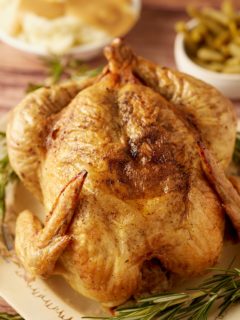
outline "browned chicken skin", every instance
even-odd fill
[[[72,287],[81,293],[108,306],[115,306],[125,301],[131,296],[145,290],[152,290],[156,283],[149,287],[152,272],[156,272],[156,264],[147,261],[159,261],[158,279],[165,283],[167,279],[166,273],[186,278],[200,274],[217,261],[222,248],[224,227],[224,216],[220,189],[210,183],[204,172],[209,176],[205,158],[199,150],[199,139],[214,160],[214,164],[223,176],[231,158],[235,141],[236,119],[230,102],[212,87],[187,75],[156,66],[137,56],[117,38],[105,51],[109,64],[98,78],[41,89],[29,95],[13,111],[8,127],[8,147],[11,164],[24,184],[44,205],[48,213],[44,228],[31,212],[25,211],[18,216],[16,231],[16,251],[25,268],[33,274],[45,276],[56,271],[56,261],[62,268],[62,274]]]

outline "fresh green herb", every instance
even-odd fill
[[[29,83],[26,89],[26,93],[29,93],[34,91],[45,86],[43,83]]]
[[[5,192],[7,184],[16,176],[11,167],[9,161],[7,153],[6,139],[6,135],[4,132],[0,132],[0,221],[3,221],[5,212]]]
[[[80,79],[84,77],[94,77],[100,74],[103,68],[100,66],[94,69],[89,69],[87,65],[82,65],[82,67],[81,68],[76,70],[76,72],[73,72],[71,76],[71,79]]]
[[[0,132],[0,222],[3,222],[4,218],[5,210],[5,191],[6,187],[10,180],[12,180],[13,176],[15,175],[13,171],[10,166],[7,154],[6,141],[6,136],[5,132]],[[14,315],[9,314],[5,313],[0,313],[0,320],[24,320],[21,316],[16,314]]]
[[[180,320],[184,319],[191,320],[207,320],[209,314],[216,302],[219,302],[218,309],[218,315],[219,317],[223,316],[228,309],[234,304],[240,302],[240,269],[235,268],[233,269],[213,269],[216,273],[204,281],[197,288],[188,290],[186,292],[176,293],[163,293],[145,298],[141,298],[131,303],[126,304],[117,308],[113,317],[84,317],[90,319],[135,320],[149,320],[153,319],[160,320]]]
[[[0,320],[24,320],[21,316],[16,314],[14,315],[9,314],[5,313],[0,313]]]
[[[48,60],[46,60],[46,65],[49,69],[49,75],[51,78],[51,84],[55,84],[59,82],[60,81],[62,76],[64,72],[64,62],[58,58],[56,57]]]
[[[0,134],[0,218],[2,218],[3,220],[5,209],[5,188],[8,181],[8,158],[6,150],[6,139],[5,134],[6,133],[2,132]]]
[[[12,249],[13,245],[13,241],[12,237],[9,232],[8,229],[7,225],[4,223],[6,207],[5,203],[6,189],[7,186],[16,176],[10,165],[8,156],[7,152],[6,139],[6,135],[4,132],[0,132],[0,235],[4,244],[5,244],[8,250]]]
[[[102,67],[100,67],[93,69],[88,65],[84,63],[80,60],[72,57],[65,57],[61,58],[57,57],[53,57],[49,59],[44,59],[43,62],[47,70],[47,78],[41,83],[30,83],[26,89],[26,93],[32,92],[42,87],[48,86],[54,84],[60,83],[63,80],[78,79],[84,77],[93,77],[97,75],[102,71]]]
[[[240,164],[240,132],[237,132],[236,140],[235,145],[233,156],[233,160],[235,163],[236,164]]]

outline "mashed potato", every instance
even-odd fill
[[[22,24],[22,30],[18,37],[22,40],[28,43],[35,45],[35,47],[47,49],[50,53],[57,54],[61,54],[68,51],[72,47],[82,44],[91,43],[96,43],[101,42],[110,36],[106,32],[99,30],[91,26],[89,26],[83,23],[78,19],[74,17],[68,16],[61,17],[53,20],[48,19],[32,14],[28,14],[24,16]]]

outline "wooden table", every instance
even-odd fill
[[[137,53],[158,63],[166,66],[175,67],[173,53],[173,47],[175,34],[174,29],[174,25],[176,21],[186,18],[185,13],[172,10],[169,11],[159,8],[143,6],[142,17],[135,27],[125,39]],[[26,87],[29,82],[40,82],[44,79],[46,70],[40,60],[33,56],[27,55],[9,47],[0,42],[0,117],[16,105],[24,95]],[[0,298],[0,312],[10,312],[11,308]],[[102,62],[104,58],[100,57],[91,62],[94,65]],[[240,116],[240,101],[234,102]]]

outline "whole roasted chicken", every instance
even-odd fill
[[[108,63],[100,76],[79,82],[72,82],[39,90],[27,96],[12,112],[7,131],[8,147],[11,164],[25,186],[44,204],[47,213],[44,225],[30,211],[21,212],[17,220],[15,246],[17,255],[26,269],[34,275],[46,276],[60,272],[75,290],[108,306],[117,306],[132,296],[166,288],[171,277],[187,278],[198,275],[216,263],[222,248],[224,227],[224,211],[229,215],[236,229],[240,231],[239,196],[224,174],[231,158],[235,140],[236,120],[231,103],[212,87],[185,74],[157,66],[135,55],[119,38],[104,50]]]

